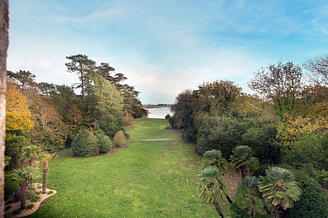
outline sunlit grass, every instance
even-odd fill
[[[48,187],[57,190],[57,194],[43,202],[40,209],[28,217],[158,217],[218,217],[213,205],[202,203],[196,194],[197,178],[200,168],[200,157],[195,154],[193,145],[178,141],[162,141],[148,142],[130,141],[125,149],[119,149],[109,155],[86,158],[73,158],[70,150],[62,150],[49,164]],[[174,138],[179,136],[177,132],[163,129],[168,125],[167,120],[145,119],[140,119],[136,121],[137,128],[130,134],[139,139],[144,136],[148,138]],[[41,178],[36,181],[41,182]]]

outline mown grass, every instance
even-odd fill
[[[168,129],[165,128],[169,126],[169,125],[168,121],[164,119],[144,118],[140,119],[136,119],[134,123],[136,128],[130,133],[132,140],[145,139],[166,138],[180,138],[181,136],[180,131]]]
[[[218,215],[212,205],[201,202],[196,193],[197,181],[197,175],[200,169],[200,157],[195,154],[193,145],[184,143],[180,140],[174,141],[162,141],[140,142],[135,139],[148,138],[178,138],[180,133],[164,129],[168,124],[166,120],[146,119],[137,119],[136,123],[137,127],[131,134],[134,139],[127,143],[127,148],[117,150],[109,155],[86,158],[72,158],[72,154],[69,149],[61,151],[53,160],[49,162],[48,187],[57,190],[57,194],[49,198],[42,203],[40,209],[28,217],[139,217],[217,217]],[[41,183],[41,178],[36,181]]]

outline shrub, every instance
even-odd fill
[[[32,209],[34,206],[34,204],[30,204],[26,206],[26,209]]]
[[[35,190],[28,190],[27,193],[27,197],[26,195],[27,199],[33,200],[32,199],[36,196],[37,196],[37,192],[36,194]]]
[[[42,198],[38,195],[34,196],[31,200],[33,202],[37,202]]]
[[[42,185],[41,184],[37,184],[37,188],[40,189],[42,188]]]
[[[97,142],[98,142],[98,138],[93,134],[93,132],[86,130],[84,130],[77,135],[76,136],[72,142],[71,150],[72,150],[74,156],[83,157],[91,156],[96,155],[99,153],[99,150]]]
[[[7,157],[11,157],[9,161],[9,163],[7,167],[8,169],[12,169],[16,167],[20,164],[20,159],[19,161],[21,151],[23,146],[29,145],[31,144],[30,139],[27,138],[23,136],[17,136],[8,141],[6,141],[5,144],[5,154]]]
[[[295,170],[291,170],[294,174],[296,181],[299,182],[303,192],[300,201],[294,203],[294,207],[289,210],[290,218],[297,218],[301,217],[314,218],[328,218],[328,203],[323,190],[320,185],[304,171],[302,170],[297,170],[293,169]]]
[[[108,136],[102,131],[100,130],[98,130],[95,132],[98,139],[98,143],[99,153],[107,153],[111,150],[112,146],[112,142]]]
[[[113,139],[113,141],[116,147],[122,147],[126,139],[125,135],[124,135],[123,131],[120,131],[116,133]]]
[[[326,146],[327,146],[327,143],[323,141],[322,137],[312,133],[303,136],[299,136],[296,141],[291,144],[293,145],[288,148],[284,146],[281,150],[282,156],[282,162],[298,167],[299,167],[305,164],[311,164],[314,168],[319,169],[328,169],[328,162],[327,158],[326,158],[328,154]]]
[[[247,129],[246,133],[242,135],[242,143],[252,148],[254,153],[255,158],[256,157],[260,159],[259,160],[260,164],[279,164],[280,162],[280,149],[276,146],[271,144],[275,140],[275,138],[277,131],[277,129],[271,125],[266,125],[260,128],[254,127]]]
[[[168,113],[165,117],[165,119],[169,120],[171,117],[170,113],[169,115]]]
[[[21,214],[23,210],[23,209],[20,208],[15,210],[10,214],[14,215]]]
[[[305,217],[310,218],[328,218],[328,204],[324,191],[320,186],[314,179],[309,176],[305,170],[299,170],[289,165],[285,164],[281,164],[280,167],[287,169],[291,171],[295,177],[295,179],[299,184],[302,190],[302,194],[300,198],[300,201],[294,202],[294,206],[283,213],[285,216],[289,216],[291,218]],[[263,165],[258,168],[253,174],[260,175],[266,175],[261,172],[270,166],[268,165]]]
[[[55,193],[53,191],[49,191],[47,194],[49,195]]]

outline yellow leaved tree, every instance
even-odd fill
[[[29,110],[28,109],[28,105],[27,105],[25,96],[20,93],[20,91],[17,86],[12,80],[8,79],[7,81],[6,106],[6,140],[9,140],[15,136],[10,132],[13,131],[20,131],[23,133],[27,132],[33,128],[34,124],[32,120],[31,119],[31,114]]]

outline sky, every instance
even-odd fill
[[[285,62],[292,61],[300,66],[311,58],[328,55],[328,1],[324,0],[264,0],[153,0],[14,0],[9,0],[9,8],[9,45],[7,63],[7,68],[12,71],[27,70],[36,75],[37,82],[71,85],[78,82],[78,74],[68,73],[65,63],[69,62],[65,57],[78,54],[86,55],[98,64],[104,62],[115,68],[117,73],[122,73],[129,79],[124,82],[133,86],[140,92],[139,97],[143,104],[174,103],[176,96],[186,89],[196,89],[201,83],[219,80],[229,80],[242,87],[244,92],[252,93],[247,84],[260,67],[266,67],[279,61]]]

